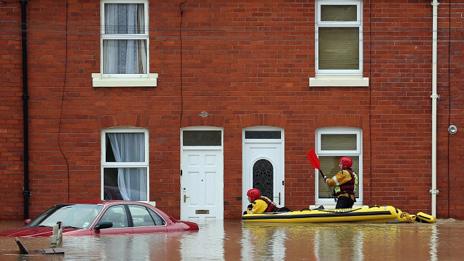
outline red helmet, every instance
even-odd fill
[[[342,169],[351,168],[352,166],[352,159],[349,157],[345,157],[345,156],[340,158],[340,164],[342,168]]]
[[[250,199],[251,203],[252,202],[261,197],[261,193],[259,189],[255,188],[253,188],[248,190],[247,195]]]

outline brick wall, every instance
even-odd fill
[[[451,8],[444,8],[445,12],[449,12],[450,16],[448,21],[444,21],[445,26],[449,21],[449,28],[448,32],[451,40],[445,43],[448,44],[450,56],[450,64],[448,68],[444,67],[445,74],[443,78],[448,79],[449,83],[449,89],[443,88],[442,93],[449,96],[449,99],[444,101],[442,106],[447,110],[449,123],[454,124],[458,127],[458,133],[452,136],[448,139],[443,138],[442,142],[449,142],[449,158],[441,156],[441,161],[444,162],[440,171],[441,176],[440,199],[444,198],[449,200],[442,200],[440,203],[443,207],[440,213],[456,218],[462,218],[464,215],[464,208],[461,195],[464,187],[464,179],[462,173],[462,163],[464,159],[464,151],[463,147],[464,141],[463,131],[464,121],[463,113],[464,107],[464,63],[464,42],[462,41],[464,34],[464,19],[463,21],[464,5],[461,3],[452,3]],[[447,125],[443,126],[442,133],[446,132]]]
[[[417,211],[430,212],[431,88],[431,7],[428,1],[364,1],[364,76],[370,78],[370,88],[308,88],[308,77],[314,77],[314,1],[186,1],[182,18],[182,41],[180,41],[180,1],[150,1],[150,71],[160,74],[157,88],[92,88],[91,73],[99,72],[100,65],[99,28],[100,24],[99,1],[68,1],[67,11],[64,4],[49,0],[30,1],[31,179],[31,211],[33,215],[55,202],[93,200],[100,198],[100,132],[103,127],[132,126],[147,128],[150,133],[150,199],[175,216],[179,216],[179,128],[200,125],[224,127],[224,183],[225,217],[239,218],[241,211],[241,177],[242,173],[241,138],[243,128],[258,125],[277,126],[285,129],[285,157],[286,203],[290,208],[299,209],[314,203],[314,180],[304,153],[313,146],[316,128],[335,126],[357,127],[363,129],[364,185],[364,204],[391,204],[413,213]],[[455,182],[439,196],[439,215],[464,217],[464,211],[458,205],[456,193],[464,182],[456,173],[459,166],[447,162],[463,158],[458,135],[450,139],[450,155],[448,159],[448,103],[452,105],[451,120],[462,121],[460,103],[462,46],[460,42],[451,42],[452,71],[448,75],[448,7],[451,11],[452,39],[462,39],[462,10],[443,1],[440,6],[439,81],[439,189],[446,188],[452,178]],[[16,29],[13,41],[0,37],[9,46],[0,63],[9,72],[7,82],[11,89],[0,107],[2,127],[0,153],[12,156],[0,165],[0,172],[9,175],[8,182],[1,185],[1,195],[14,194],[0,218],[20,217],[22,173],[21,159],[20,52],[19,34]],[[8,3],[6,9],[0,7],[17,25],[19,12],[17,3]],[[206,110],[211,117],[204,119],[197,115]],[[181,68],[180,46],[182,46],[182,87],[180,78]],[[14,141],[5,135],[14,135]]]
[[[21,72],[22,74],[21,55],[20,20],[20,11],[19,4],[8,4],[4,3],[0,5],[0,47],[0,70],[1,74],[0,79],[0,175],[1,179],[0,186],[0,196],[2,200],[1,218],[12,219],[22,216],[22,185],[23,181],[22,170],[22,155],[23,151],[22,126],[22,95]]]

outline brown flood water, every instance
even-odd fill
[[[464,232],[464,221],[445,219],[433,224],[416,223],[410,224],[341,223],[321,224],[250,224],[239,221],[211,221],[200,225],[200,232],[139,235],[127,235],[96,237],[64,237],[64,248],[67,253],[63,256],[19,255],[13,238],[0,238],[0,260],[460,260],[464,254],[461,239]],[[22,240],[30,250],[48,247],[48,238]],[[22,226],[21,223],[1,221],[0,229]]]

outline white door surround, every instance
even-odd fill
[[[248,190],[254,186],[258,187],[262,190],[262,194],[266,195],[280,207],[285,206],[285,200],[284,147],[284,130],[280,128],[263,126],[255,127],[243,129],[242,136],[243,153],[242,166],[242,210],[245,210],[249,202],[246,194]]]
[[[223,132],[221,128],[209,127],[190,127],[181,130],[181,170],[180,187],[181,219],[198,221],[201,222],[210,219],[223,219],[224,212],[223,201],[223,192],[224,188],[223,179]]]

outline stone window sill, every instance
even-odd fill
[[[101,73],[92,73],[92,86],[95,87],[156,87],[157,83],[158,73],[152,73],[148,74],[148,77],[103,77]]]
[[[312,87],[369,87],[369,78],[365,77],[357,76],[337,76],[333,75],[335,76],[321,76],[311,77],[309,80],[309,86]]]

